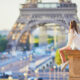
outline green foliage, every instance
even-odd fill
[[[62,63],[59,51],[59,48],[56,52],[55,59],[56,64],[59,65]]]
[[[27,38],[26,49],[24,50],[30,50],[30,44],[29,37]]]
[[[8,40],[7,42],[6,37],[2,36],[0,36],[0,52],[6,51],[5,50],[7,46]]]
[[[55,61],[57,65],[60,65],[62,63],[59,51],[59,49],[57,49],[55,57]],[[67,62],[68,58],[67,56],[64,51],[64,54]]]
[[[39,38],[40,37],[36,36],[34,38],[34,47],[38,47],[39,45]]]
[[[0,34],[0,39],[2,37]]]
[[[39,43],[39,36],[34,36],[34,43]]]
[[[53,36],[48,36],[48,42],[49,44],[53,42]]]
[[[34,47],[38,47],[39,45],[39,43],[34,43]]]

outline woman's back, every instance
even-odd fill
[[[80,34],[78,33],[74,30],[72,34],[73,38],[72,45],[71,44],[72,49],[76,49],[80,50]]]

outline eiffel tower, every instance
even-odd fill
[[[39,26],[46,25],[44,24],[51,23],[59,24],[61,28],[63,25],[66,30],[67,28],[68,30],[69,26],[71,20],[76,20],[79,24],[79,20],[77,16],[77,5],[70,0],[59,0],[59,2],[55,2],[51,3],[42,2],[42,0],[28,0],[23,4],[21,4],[20,13],[19,17],[18,18],[13,26],[13,27],[8,36],[8,40],[9,40],[8,46],[11,47],[16,46],[18,49],[18,47],[22,47],[26,45],[27,44],[28,44],[28,49],[30,45],[30,44],[27,43],[29,43],[29,39],[31,39],[31,35],[32,31],[36,29]],[[44,27],[46,26],[42,26]]]

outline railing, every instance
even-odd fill
[[[39,79],[42,80],[69,80],[69,73],[64,71],[65,72],[57,71],[56,72],[56,68],[54,71],[49,70],[48,72],[44,70],[42,71],[36,72],[38,71],[33,72],[26,74],[28,73],[24,73],[24,78],[22,80],[23,80],[33,80],[29,78],[34,78],[34,80],[38,79],[39,80]],[[18,76],[18,79],[11,78],[5,79],[0,79],[1,80],[21,80],[20,78]]]
[[[41,71],[37,72],[36,70],[35,75],[33,71],[31,74],[28,74],[27,79],[29,79],[29,77],[34,77],[41,78],[43,80],[69,80],[69,76],[68,72],[63,71],[65,72],[63,72],[59,71],[59,67],[57,72],[56,69],[53,71],[49,70],[49,71],[44,70],[40,72]]]
[[[63,72],[61,71],[60,66],[58,66],[54,62],[50,64],[51,60],[50,58],[46,60],[44,60],[44,62],[41,62],[41,65],[39,64],[41,66],[41,68],[36,68],[35,70],[31,70],[31,69],[27,68],[27,66],[24,68],[22,70],[24,69],[26,71],[21,73],[21,75],[19,75],[20,74],[20,72],[16,73],[16,71],[13,73],[12,78],[9,78],[9,79],[0,79],[0,80],[30,80],[30,78],[34,77],[34,78],[42,78],[42,80],[69,80],[69,74],[66,68]],[[17,68],[16,69],[19,68],[21,66],[22,67],[23,64],[25,66],[26,64],[27,63],[28,66],[30,63],[27,62],[28,60],[26,59],[27,57],[23,57],[23,59],[21,57],[19,62],[20,62],[20,66],[19,63],[17,63],[18,64],[18,66],[15,65]],[[47,60],[49,60],[49,64],[48,65],[46,65],[47,64]],[[15,76],[16,74],[17,78],[14,79],[14,77],[13,76]],[[30,56],[30,60],[32,60],[32,56]],[[45,64],[46,67],[43,67],[44,65]],[[42,59],[41,57],[40,59]],[[24,76],[23,78],[22,76]],[[23,60],[23,59],[25,59]],[[43,64],[43,63],[45,63]],[[21,76],[21,78],[20,77]],[[43,57],[44,58],[44,57]],[[25,65],[24,64],[25,64]],[[27,69],[26,69],[27,68]],[[12,69],[13,70],[13,69]],[[15,69],[14,70],[15,70]],[[35,80],[35,79],[34,80]],[[38,80],[39,80],[39,79]]]

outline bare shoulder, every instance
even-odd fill
[[[77,33],[80,34],[80,32]]]
[[[74,33],[74,30],[72,29],[70,29],[69,33]]]

